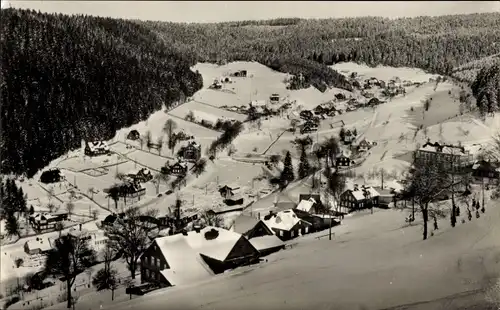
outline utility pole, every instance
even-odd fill
[[[482,177],[482,209],[483,213],[485,209],[485,201],[484,186],[484,177]]]

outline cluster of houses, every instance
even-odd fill
[[[360,209],[381,206],[381,194],[372,187],[356,186],[354,189],[346,190],[341,196],[338,204],[333,203],[334,210],[327,210],[323,204],[320,195],[310,194],[299,195],[299,204],[289,202],[275,203],[275,210],[262,217],[242,214],[237,217],[229,229],[209,226],[203,227],[193,218],[193,231],[184,231],[175,235],[168,234],[155,238],[150,246],[141,256],[141,283],[152,283],[162,287],[187,284],[197,281],[209,279],[214,275],[239,267],[259,262],[261,258],[285,248],[285,242],[302,235],[323,230],[339,224],[338,216]],[[226,186],[220,189],[221,194],[231,198],[233,189]]]
[[[194,141],[189,141],[186,145],[180,147],[178,153],[178,159],[176,163],[170,164],[170,162],[167,162],[164,167],[161,168],[161,173],[166,174],[178,176],[186,176],[189,170],[188,163],[194,163],[198,161],[201,157],[201,145]]]

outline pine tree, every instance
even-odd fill
[[[19,223],[16,217],[11,215],[7,217],[6,226],[7,235],[10,236],[20,236],[20,228]]]
[[[282,182],[286,184],[293,181],[295,179],[294,172],[291,155],[289,151],[287,151],[284,161],[284,168],[281,174],[280,178]]]
[[[307,157],[306,151],[304,146],[302,146],[301,150],[301,154],[298,172],[300,180],[306,177],[309,173],[311,169],[311,167]]]

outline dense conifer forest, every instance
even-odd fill
[[[488,67],[485,67],[479,71],[476,79],[471,86],[473,94],[476,98],[477,105],[480,111],[484,113],[484,114],[489,113],[498,112],[499,108],[500,92],[500,64],[496,64]]]
[[[131,21],[83,16],[50,15],[25,10],[5,9],[0,12],[0,29],[2,52],[0,86],[2,106],[1,117],[1,146],[2,172],[32,175],[65,152],[79,147],[81,139],[111,139],[117,130],[146,119],[153,112],[195,92],[203,86],[201,76],[188,68],[198,62],[257,61],[278,71],[302,75],[304,79],[292,81],[292,89],[313,86],[323,91],[329,86],[351,89],[349,81],[328,66],[338,62],[348,61],[363,62],[371,66],[382,65],[417,67],[434,73],[449,74],[456,67],[500,52],[500,13],[431,17],[409,18],[393,20],[373,17],[319,20],[288,18],[266,21],[250,21],[214,24],[181,24],[158,22]],[[486,73],[479,75],[474,87],[476,96],[486,97],[491,107],[492,90],[485,91],[493,74]]]
[[[190,96],[203,86],[201,76],[188,68],[195,63],[195,59],[185,57],[157,39],[156,35],[143,26],[129,21],[83,16],[48,15],[24,10],[7,9],[1,10],[0,27],[2,52],[1,75],[1,146],[2,172],[24,173],[31,176],[50,162],[68,151],[79,147],[81,139],[111,139],[117,130],[146,119],[153,112],[177,100],[182,96]]]

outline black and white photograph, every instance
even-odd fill
[[[500,1],[136,1],[0,0],[0,310],[120,310],[127,309],[246,310],[500,310]]]

